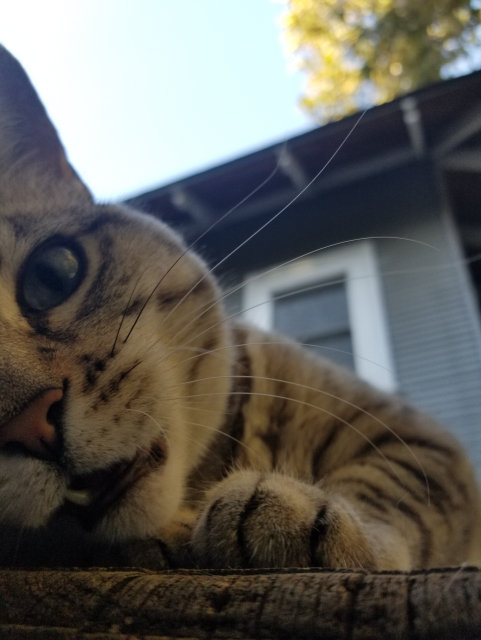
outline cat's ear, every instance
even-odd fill
[[[0,45],[0,203],[16,206],[34,206],[39,199],[61,203],[72,198],[77,202],[87,200],[91,203],[91,195],[68,162],[62,145],[56,131],[27,75],[20,64],[4,47]]]

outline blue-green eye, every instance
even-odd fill
[[[34,252],[29,259],[24,270],[21,285],[21,291],[24,302],[30,310],[39,311],[44,311],[59,305],[69,298],[77,288],[83,276],[82,261],[82,256],[77,248],[62,244],[48,245]]]

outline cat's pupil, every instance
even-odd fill
[[[64,282],[61,278],[51,266],[43,264],[39,264],[37,267],[37,277],[40,283],[53,290],[59,292],[63,291],[64,287]]]

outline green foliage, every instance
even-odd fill
[[[287,46],[301,69],[307,72],[307,86],[301,103],[313,115],[321,120],[338,118],[357,110],[365,103],[381,103],[424,85],[439,81],[442,67],[469,54],[470,48],[481,43],[481,3],[477,0],[289,0],[282,19]]]

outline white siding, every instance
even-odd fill
[[[473,302],[469,277],[463,264],[456,235],[445,204],[440,206],[440,212],[424,212],[422,216],[405,221],[390,229],[395,235],[412,238],[434,245],[439,251],[400,241],[377,241],[377,246],[396,369],[398,374],[400,392],[411,400],[414,404],[435,416],[454,431],[467,448],[481,473],[481,340],[480,323]]]

